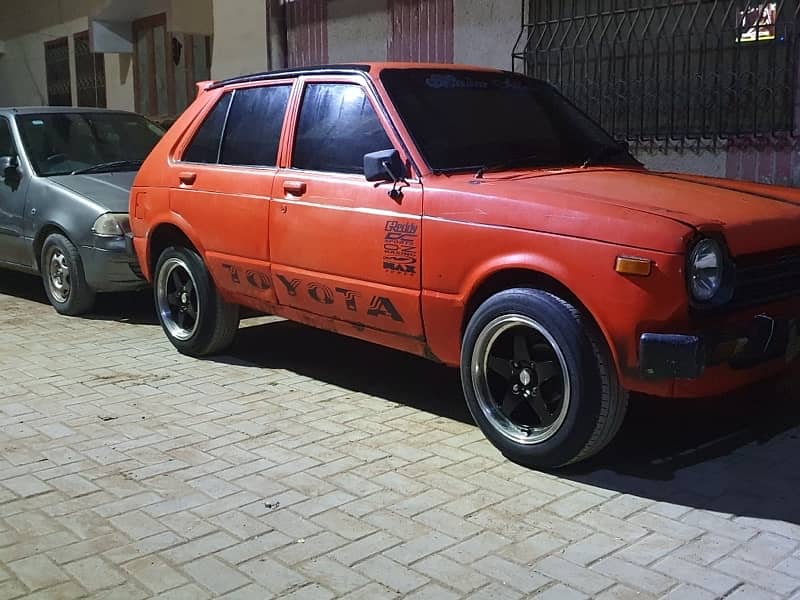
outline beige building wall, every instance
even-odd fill
[[[107,107],[113,109],[135,111],[133,71],[133,56],[129,54],[105,54],[106,85]]]
[[[65,36],[69,38],[70,54],[70,68],[72,76],[71,84],[73,101],[77,96],[75,74],[73,34],[88,30],[88,18],[82,17],[63,24],[45,28],[41,30],[5,40],[5,52],[0,58],[0,81],[7,82],[0,87],[0,105],[5,106],[35,105],[47,105],[47,84],[45,66],[45,43]]]
[[[212,0],[147,0],[136,2],[129,0],[43,0],[13,3],[9,0],[0,0],[8,3],[0,6],[0,33],[5,52],[0,53],[0,81],[13,83],[0,85],[0,106],[47,105],[47,84],[45,64],[45,42],[65,36],[69,37],[71,82],[73,103],[77,101],[77,90],[73,35],[89,29],[89,16],[106,13],[112,16],[119,14],[129,20],[163,12],[167,12],[168,28],[172,31],[209,35],[213,34]],[[107,104],[110,109],[134,110],[133,54],[105,54],[106,86]],[[235,27],[229,34],[234,41],[237,36]],[[53,24],[66,16],[70,19],[60,24]],[[249,0],[224,0],[227,4]],[[254,0],[253,4],[260,3],[263,9],[263,1]]]
[[[361,61],[384,61],[387,57],[388,40],[390,34],[389,25],[388,4],[387,0],[372,0],[368,2],[361,0],[331,0],[328,4],[328,53],[330,63],[349,63]]]
[[[459,63],[510,70],[512,65],[511,56],[514,44],[521,30],[521,8],[518,0],[454,0],[454,62]]]
[[[167,23],[169,31],[196,34],[213,35],[214,29],[213,0],[169,0],[169,7],[167,11]],[[237,2],[242,0],[223,0],[225,4],[235,11]],[[243,20],[243,24],[248,22]],[[241,15],[245,17],[249,15]]]
[[[220,79],[267,70],[266,17],[266,2],[262,0],[213,0],[213,23],[214,39],[211,75],[213,79]]]

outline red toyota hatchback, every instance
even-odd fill
[[[335,66],[265,74],[200,85],[198,97],[150,155],[135,180],[130,207],[133,239],[144,275],[154,283],[158,315],[167,336],[181,353],[203,355],[223,351],[234,340],[240,305],[459,366],[469,410],[488,438],[512,460],[545,469],[581,460],[599,451],[613,438],[624,419],[628,389],[673,398],[722,393],[789,368],[800,352],[800,194],[797,190],[647,171],[604,131],[547,84],[507,72],[445,65],[374,64]]]

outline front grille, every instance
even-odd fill
[[[800,248],[772,253],[746,256],[737,260],[736,279],[734,294],[730,306],[740,308],[800,295]]]

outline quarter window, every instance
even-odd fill
[[[279,142],[291,88],[289,85],[249,88],[235,91],[229,113],[222,146],[220,163],[230,165],[263,166],[276,166]]]
[[[301,169],[346,173],[363,173],[363,156],[368,153],[392,148],[392,144],[386,134],[363,88],[353,84],[310,84],[305,88],[298,124],[293,156],[293,167]]]
[[[231,93],[227,93],[220,99],[201,125],[183,155],[183,161],[189,162],[214,164],[218,162],[220,145],[223,129],[231,100]]]

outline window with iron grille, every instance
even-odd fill
[[[634,141],[713,140],[743,136],[794,135],[798,40],[797,31],[800,0],[772,2],[735,0],[532,0],[523,11],[523,29],[514,52],[515,66],[522,64],[529,75],[550,81],[618,138]]]
[[[72,106],[70,62],[69,55],[69,44],[68,37],[45,42],[45,60],[48,102],[49,106]]]
[[[74,35],[75,61],[77,88],[77,96],[78,106],[106,108],[106,86],[105,63],[103,54],[91,52],[88,31]]]

